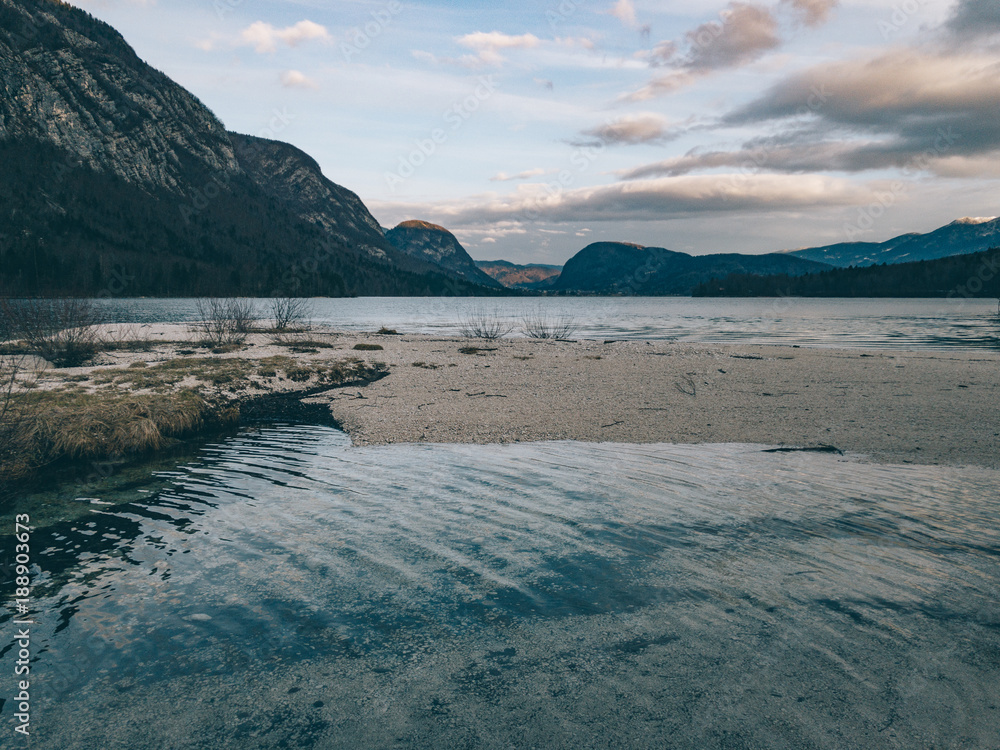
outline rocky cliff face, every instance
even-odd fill
[[[633,295],[687,295],[699,284],[734,273],[799,275],[831,268],[827,265],[782,254],[755,255],[725,254],[695,256],[654,247],[648,247],[627,243],[601,242],[586,247],[567,262],[553,288],[559,291]]]
[[[443,227],[425,221],[406,221],[386,233],[386,239],[398,250],[411,256],[434,264],[470,282],[493,288],[502,288],[501,284],[478,268],[475,263],[453,234]]]
[[[116,175],[135,184],[181,191],[192,166],[224,174],[234,174],[240,169],[227,133],[217,118],[192,95],[141,61],[118,32],[82,11],[52,0],[0,0],[0,140],[29,139],[50,143],[73,155],[85,166]]]
[[[356,195],[324,178],[316,162],[293,146],[229,133],[197,98],[139,59],[116,30],[60,0],[0,0],[0,229],[0,293],[148,295],[300,294],[315,295],[475,294],[478,288],[442,270],[397,252],[384,240],[383,231]]]
[[[345,244],[380,259],[387,259],[387,244],[381,227],[357,195],[324,177],[319,166],[312,157],[291,145],[255,137],[229,133],[240,167],[266,192],[284,202],[297,216],[318,227]]]

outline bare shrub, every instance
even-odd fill
[[[100,334],[102,349],[108,351],[122,350],[135,351],[150,351],[155,345],[148,331],[148,326],[135,323],[113,324],[102,327]]]
[[[202,334],[206,343],[216,347],[239,345],[245,341],[246,337],[254,328],[254,324],[259,320],[252,300],[243,298],[226,299],[214,298],[198,299],[197,304],[198,319],[191,326],[193,330]]]
[[[281,297],[270,300],[270,316],[273,321],[273,330],[277,332],[285,332],[293,329],[300,330],[308,330],[310,326],[309,318],[312,313],[312,305],[309,300],[301,298]]]
[[[515,324],[504,318],[497,309],[490,311],[483,308],[479,308],[472,311],[461,320],[460,327],[461,336],[468,338],[476,338],[490,340],[500,339],[510,334],[515,329]]]
[[[573,318],[566,315],[551,319],[540,310],[523,316],[521,330],[527,337],[537,339],[549,339],[564,340],[569,339],[579,329]]]
[[[0,330],[8,341],[24,341],[22,352],[38,355],[58,367],[72,367],[84,364],[100,351],[102,342],[100,326],[103,321],[92,301],[85,299],[60,298],[54,299],[0,300]]]
[[[260,319],[253,300],[246,298],[234,298],[226,301],[226,308],[228,317],[231,321],[235,331],[244,334],[248,334],[252,332]]]

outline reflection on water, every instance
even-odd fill
[[[640,446],[552,443],[497,446],[398,446],[352,449],[345,435],[327,427],[279,426],[250,430],[205,448],[198,458],[149,482],[154,491],[113,507],[93,505],[87,516],[36,531],[36,695],[33,718],[37,747],[681,747],[989,747],[1000,734],[1000,661],[998,473],[986,470],[868,465],[832,455],[763,453],[757,446]]]
[[[474,310],[485,310],[517,323],[527,316],[538,312],[552,320],[570,318],[577,324],[576,338],[605,339],[672,340],[694,343],[722,343],[733,342],[811,346],[904,349],[1000,349],[1000,324],[993,299],[743,299],[546,297],[542,298],[506,298],[491,300],[460,298],[396,298],[314,299],[314,321],[350,331],[373,331],[385,325],[402,332],[459,336],[461,324]],[[142,322],[179,322],[197,319],[195,300],[127,300],[102,303],[124,307],[129,317]],[[261,301],[261,315],[266,314],[267,304]]]

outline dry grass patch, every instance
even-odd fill
[[[204,357],[175,360],[145,366],[135,362],[126,369],[103,369],[93,371],[93,381],[97,384],[112,384],[118,386],[128,386],[134,390],[156,390],[160,391],[171,388],[189,377],[216,386],[230,383],[248,378],[254,369],[254,364],[250,360],[235,358]]]
[[[0,478],[8,480],[22,478],[44,466],[66,459],[117,457],[160,449],[173,439],[198,431],[208,423],[220,425],[235,422],[239,415],[239,406],[231,403],[212,405],[200,394],[192,390],[182,390],[166,395],[148,395],[50,391],[29,394],[23,400],[23,414],[15,446],[0,456]]]
[[[136,362],[125,368],[107,368],[91,372],[92,384],[106,386],[90,392],[67,380],[84,380],[85,376],[63,378],[60,389],[32,390],[37,374],[28,373],[22,358],[0,372],[0,484],[30,476],[43,467],[61,460],[111,458],[161,449],[179,437],[199,431],[208,425],[219,426],[239,420],[239,399],[222,397],[202,385],[217,386],[228,384],[229,391],[252,385],[252,378],[276,378],[282,374],[290,381],[308,384],[315,392],[342,384],[372,381],[388,372],[384,363],[367,363],[355,357],[336,362],[301,363],[287,356],[273,356],[258,361],[236,358],[190,358],[157,363]],[[176,386],[190,376],[201,382],[185,389]],[[156,394],[135,392],[149,389]]]

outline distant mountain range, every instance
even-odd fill
[[[409,256],[434,264],[460,278],[489,288],[500,289],[505,288],[502,284],[478,268],[476,264],[455,236],[445,228],[425,221],[413,220],[403,222],[385,233],[385,237],[393,247]]]
[[[786,254],[797,257],[830,264],[837,267],[866,266],[884,263],[890,264],[942,258],[955,255],[979,252],[1000,245],[1000,217],[994,218],[962,218],[927,234],[908,233],[881,243],[865,242],[851,242],[791,251]]]
[[[481,270],[506,287],[527,290],[543,290],[551,288],[562,270],[563,266],[539,264],[518,265],[507,261],[498,260],[496,261],[476,261],[477,267]]]
[[[57,0],[0,0],[0,265],[0,293],[25,294],[200,295],[248,294],[347,295],[479,294],[487,290],[448,269],[395,250],[358,196],[326,179],[314,159],[288,144],[232,133],[194,96],[143,62],[116,31],[85,12]]]
[[[636,295],[687,295],[698,284],[733,273],[800,275],[830,268],[828,264],[820,263],[783,254],[753,255],[727,254],[696,256],[655,247],[646,247],[630,243],[600,242],[587,246],[567,262],[552,288],[556,291],[575,293]]]

